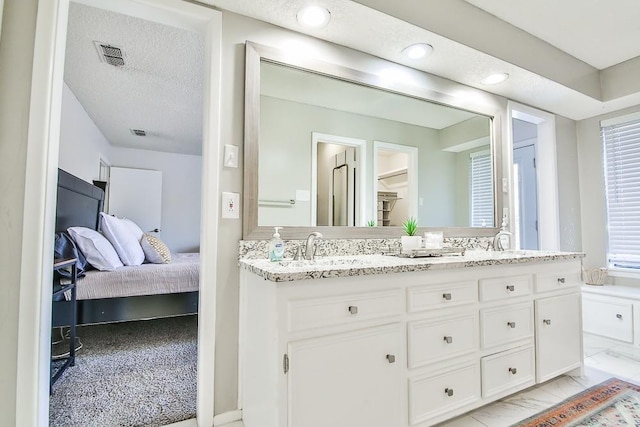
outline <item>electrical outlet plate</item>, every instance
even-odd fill
[[[222,208],[222,215],[221,215],[223,219],[239,219],[240,206],[239,197],[239,193],[222,192],[221,202]]]

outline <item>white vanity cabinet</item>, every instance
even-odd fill
[[[244,422],[247,427],[390,427],[430,426],[540,382],[582,366],[580,291],[580,259],[495,265],[384,274],[374,274],[274,282],[242,269],[241,282],[240,391]]]

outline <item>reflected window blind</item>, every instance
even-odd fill
[[[640,269],[640,117],[633,116],[627,116],[627,121],[612,120],[601,124],[601,137],[603,142],[606,195],[608,246],[608,261],[610,267]]]
[[[483,151],[470,154],[470,170],[471,208],[471,227],[494,227],[494,222],[493,186],[492,179],[492,167],[490,151]]]

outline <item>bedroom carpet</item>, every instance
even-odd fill
[[[78,327],[78,335],[82,341],[83,347],[76,356],[76,365],[69,368],[55,384],[50,399],[49,426],[160,426],[195,417],[196,409],[197,315],[172,318]]]

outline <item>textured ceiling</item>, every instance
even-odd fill
[[[199,155],[201,151],[203,98],[203,64],[204,40],[199,34],[72,2],[70,6],[65,69],[65,81],[100,130],[111,144],[115,146]],[[94,41],[110,44],[122,48],[125,53],[125,66],[117,67],[101,62]],[[147,136],[143,137],[135,136],[130,132],[131,128],[146,130]]]

